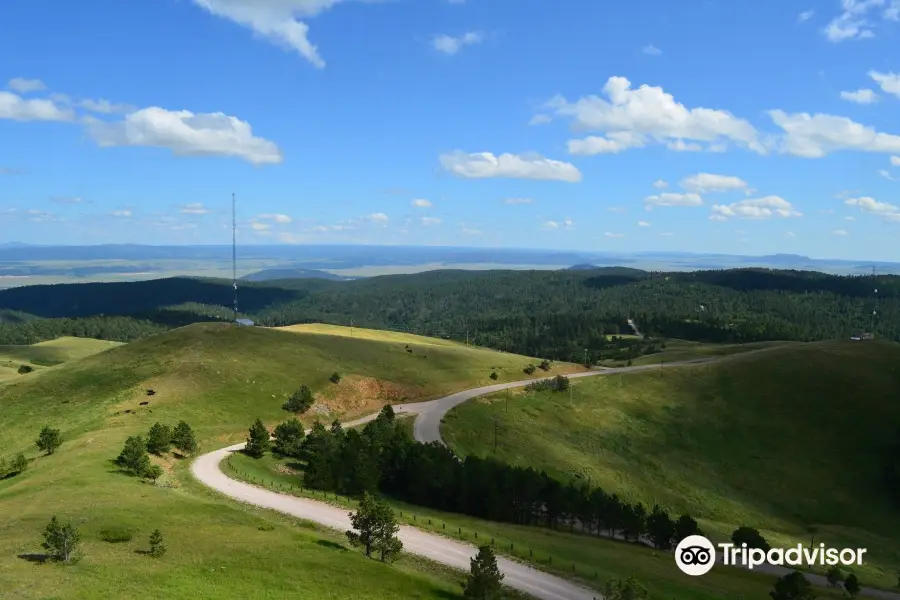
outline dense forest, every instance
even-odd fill
[[[586,348],[594,359],[610,345],[609,334],[630,333],[627,319],[632,318],[647,337],[722,342],[830,339],[872,330],[879,337],[900,341],[900,276],[837,276],[814,272],[749,269],[656,273],[620,268],[590,270],[538,271],[472,271],[448,270],[345,281],[304,279],[241,283],[238,294],[241,315],[267,326],[320,322],[405,331],[462,340],[510,352],[581,362]],[[173,278],[129,283],[68,284],[14,288],[0,291],[0,343],[29,343],[62,335],[79,335],[125,341],[199,320],[232,320],[233,289],[230,282],[210,279]]]

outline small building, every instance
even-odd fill
[[[252,320],[248,319],[236,319],[235,322],[238,326],[246,326],[250,327],[254,326],[254,322]]]

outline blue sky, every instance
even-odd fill
[[[238,194],[240,236],[244,243],[380,243],[533,247],[625,251],[668,250],[754,254],[789,252],[821,257],[897,260],[900,243],[900,0],[794,0],[751,2],[716,0],[605,2],[592,0],[132,0],[29,0],[0,6],[0,243],[227,243],[230,238],[230,195]]]

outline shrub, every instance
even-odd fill
[[[48,455],[52,455],[57,448],[61,445],[61,433],[59,429],[54,429],[46,425],[45,425],[40,432],[36,443],[37,447]]]
[[[530,364],[524,368],[523,372],[528,375],[532,375],[535,371],[535,366]]]
[[[337,384],[341,381],[341,376],[338,372],[334,372],[329,379],[332,383]]]
[[[544,361],[543,359],[538,367],[545,371],[549,371],[551,368],[551,362],[545,359]]]
[[[163,470],[160,465],[155,464],[151,464],[143,473],[143,477],[155,483],[157,479],[163,475]]]
[[[166,551],[162,534],[159,529],[155,529],[149,536],[149,542],[150,546],[149,555],[157,558],[163,556]]]
[[[289,399],[283,404],[282,408],[287,411],[295,413],[304,413],[311,408],[314,403],[314,397],[309,387],[303,384],[297,391],[293,393]]]
[[[8,468],[8,472],[13,475],[19,474],[25,471],[28,467],[28,461],[23,453],[18,453],[13,459],[10,464]]]
[[[535,381],[524,387],[526,391],[564,391],[569,388],[569,381],[567,377],[560,375],[558,375],[553,378]]]
[[[489,375],[490,379],[495,380],[499,379],[498,378],[498,375],[495,370]]]
[[[54,515],[43,533],[43,540],[42,547],[48,551],[49,556],[55,560],[61,561],[65,563],[74,563],[81,557],[80,548],[80,534],[72,524],[68,523],[64,525],[60,522]]]
[[[28,365],[20,365],[17,370],[17,373],[21,375],[30,373],[33,371],[33,367],[32,367]]]
[[[748,548],[755,549],[760,549],[767,553],[770,549],[769,544],[757,530],[747,526],[742,526],[733,532],[730,540],[738,547],[746,542]]]
[[[100,530],[100,539],[109,543],[122,543],[131,541],[133,536],[131,532],[123,527],[115,526],[108,526],[110,527],[105,527]]]

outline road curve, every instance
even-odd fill
[[[351,530],[351,522],[347,511],[321,502],[274,492],[229,478],[220,470],[220,463],[231,453],[244,448],[242,443],[201,455],[192,463],[191,470],[194,477],[202,483],[231,498],[260,507],[274,510],[323,525],[339,531]],[[574,584],[566,580],[498,556],[498,566],[505,576],[504,584],[543,600],[594,600],[600,598],[600,594]],[[398,534],[406,551],[464,571],[470,568],[470,558],[475,556],[477,547],[402,525]],[[357,423],[347,423],[347,427]]]

